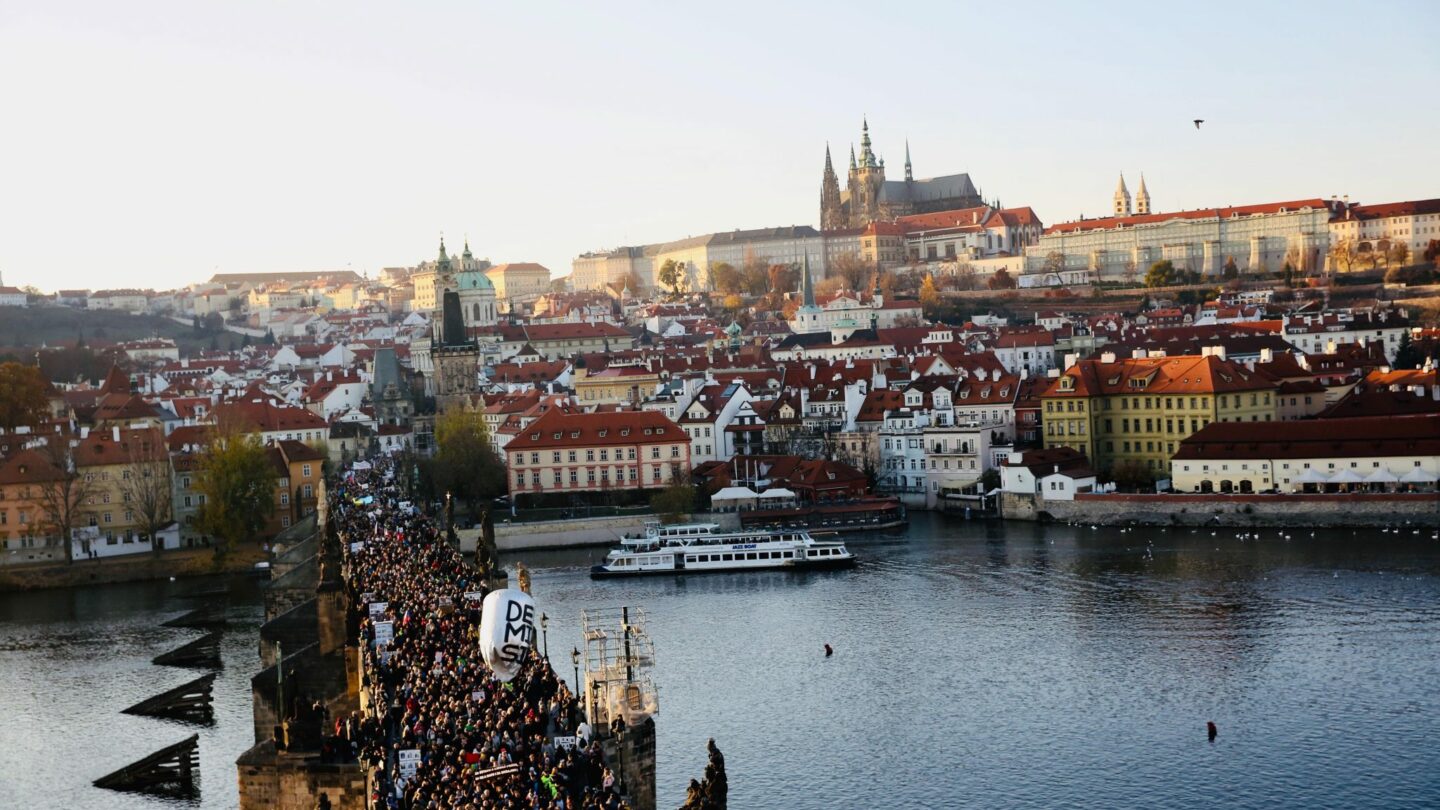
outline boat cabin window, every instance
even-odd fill
[[[733,561],[733,555],[728,553],[722,555],[722,561]]]

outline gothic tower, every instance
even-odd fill
[[[905,142],[905,157],[904,172],[906,182],[914,182],[909,144],[908,143],[908,137]]]
[[[868,129],[868,119],[862,119],[862,132],[861,147],[858,164],[853,159],[849,179],[849,223],[851,227],[862,227],[880,218],[880,192],[885,180],[883,160],[879,159],[873,151]]]
[[[1113,216],[1120,217],[1129,216],[1132,214],[1131,197],[1124,180],[1123,173],[1121,173],[1118,185],[1113,197]]]
[[[1143,173],[1142,173],[1139,186],[1135,198],[1135,213],[1142,215],[1151,214],[1151,201],[1150,196],[1146,187]]]
[[[827,143],[825,154],[824,170],[822,182],[821,207],[821,215],[820,220],[822,230],[828,230],[847,227],[848,223],[845,216],[841,195],[838,183],[838,178],[833,168],[830,150]]]

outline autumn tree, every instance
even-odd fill
[[[1353,269],[1358,253],[1358,249],[1354,240],[1347,237],[1343,237],[1336,240],[1330,251],[1332,266],[1347,272]]]
[[[780,294],[797,291],[802,271],[800,265],[786,264],[776,264],[770,266],[768,270],[771,291]]]
[[[38,367],[12,362],[0,363],[0,428],[9,433],[22,426],[35,426],[48,415],[49,409],[46,380]]]
[[[1002,267],[995,272],[987,282],[987,286],[992,290],[997,290],[1012,289],[1016,287],[1016,282],[1006,269]]]
[[[725,262],[711,264],[710,273],[713,286],[715,290],[724,294],[735,294],[740,292],[743,285],[741,272],[732,265]]]
[[[120,472],[121,478],[119,489],[127,508],[135,515],[135,523],[142,536],[150,538],[153,552],[158,553],[163,549],[157,533],[173,521],[172,479],[168,453],[159,431],[138,432],[126,446],[126,465]]]
[[[1239,270],[1237,265],[1233,256],[1227,258],[1222,269],[1222,277],[1227,280],[1231,280],[1238,279],[1239,275]]]
[[[217,539],[215,554],[217,562],[222,561],[237,544],[258,534],[265,528],[275,508],[275,490],[278,476],[265,448],[256,436],[246,433],[240,422],[222,416],[220,420],[209,432],[208,443],[201,455],[199,465],[198,490],[203,499],[196,516],[195,525],[201,532]]]
[[[85,503],[95,495],[97,487],[94,478],[79,470],[74,447],[67,437],[56,435],[50,437],[44,446],[36,449],[49,468],[37,488],[38,500],[45,513],[45,522],[58,536],[64,549],[67,562],[74,562],[72,533],[85,519]]]
[[[656,276],[658,282],[664,287],[668,287],[673,295],[678,293],[684,274],[683,266],[672,259],[667,259],[661,266]]]
[[[450,409],[435,420],[435,454],[430,465],[435,484],[440,491],[449,492],[464,505],[472,518],[479,518],[486,503],[506,492],[506,475],[502,460],[494,448],[481,412],[459,407]]]
[[[918,297],[923,311],[928,318],[934,319],[938,317],[941,301],[941,297],[936,287],[935,280],[932,274],[926,274],[921,284]]]

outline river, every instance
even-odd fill
[[[863,562],[855,570],[807,574],[761,573],[591,582],[585,568],[602,550],[531,552],[518,556],[532,568],[537,603],[550,616],[548,643],[556,671],[569,678],[581,607],[644,607],[657,653],[659,806],[675,807],[705,764],[704,743],[712,735],[726,755],[733,808],[1153,807],[1426,806],[1440,796],[1440,543],[1422,533],[1268,531],[1259,539],[1192,529],[1140,530],[970,522],[921,513],[906,533],[849,538]],[[176,596],[200,584],[161,582],[0,596],[0,697],[0,807],[162,808],[164,801],[94,789],[90,780],[192,732],[183,724],[118,714],[123,707],[199,673],[150,665],[149,659],[199,634],[157,626],[191,605]],[[202,807],[235,807],[235,759],[251,742],[248,678],[254,672],[259,603],[247,582],[236,580],[216,697],[217,725],[201,731]],[[1214,720],[1220,736],[1208,743],[1204,723]]]

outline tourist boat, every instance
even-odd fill
[[[591,577],[597,579],[633,575],[699,573],[776,569],[805,570],[854,566],[856,558],[841,542],[817,541],[804,529],[721,531],[716,523],[679,524],[666,526],[650,522],[641,534],[623,537],[620,546],[608,552],[604,562],[591,567]]]

